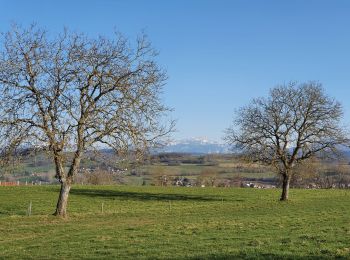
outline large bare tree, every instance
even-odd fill
[[[254,98],[250,104],[238,110],[232,126],[226,130],[226,139],[228,143],[235,146],[248,155],[254,160],[269,164],[274,165],[283,179],[283,188],[281,200],[288,200],[289,184],[293,173],[292,169],[300,163],[322,152],[328,153],[335,152],[339,146],[348,143],[346,132],[341,125],[341,120],[343,113],[341,104],[332,98],[326,95],[321,85],[316,82],[308,82],[310,83],[298,84],[292,83],[288,85],[278,86],[270,90],[269,96],[265,98]]]
[[[61,216],[66,215],[68,197],[74,177],[78,170],[83,153],[88,149],[103,147],[107,145],[119,151],[129,149],[140,151],[154,144],[172,128],[173,124],[165,118],[169,110],[161,101],[162,88],[166,79],[166,74],[158,65],[156,61],[157,54],[143,35],[133,44],[117,32],[112,39],[102,37],[90,38],[83,34],[71,33],[67,30],[56,36],[49,35],[46,31],[34,25],[27,28],[13,26],[11,30],[3,34],[3,39],[0,51],[0,132],[1,140],[9,149],[22,144],[46,147],[52,156],[56,169],[56,177],[61,184],[61,188],[55,214]],[[73,158],[67,159],[66,152],[73,152]]]

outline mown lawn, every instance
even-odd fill
[[[207,188],[134,187],[118,186],[75,186],[71,191],[68,219],[60,219],[49,214],[53,212],[59,186],[35,186],[33,187],[0,187],[0,259],[234,259],[238,258],[261,259],[326,259],[331,258],[350,259],[350,192],[342,190],[291,190],[291,201],[284,203],[278,201],[280,190],[274,190]],[[32,216],[26,216],[28,205],[32,201]]]

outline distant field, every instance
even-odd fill
[[[265,167],[260,166],[260,168],[253,166],[245,167],[248,168],[244,171],[240,171],[237,167],[240,163],[228,162],[218,160],[216,165],[194,164],[183,164],[175,165],[171,166],[166,164],[161,164],[161,163],[143,166],[140,169],[141,175],[137,178],[131,179],[128,175],[125,179],[127,184],[136,185],[143,182],[141,181],[146,179],[147,184],[151,184],[156,174],[161,175],[166,175],[170,177],[184,176],[195,181],[201,174],[203,172],[207,171],[211,171],[217,173],[215,177],[218,182],[225,180],[234,178],[234,177],[238,176],[242,178],[250,178],[258,180],[262,180],[268,178],[272,179],[276,178],[276,173]],[[257,172],[258,170],[263,172]]]
[[[124,170],[113,176],[114,181],[105,184],[124,184],[133,186],[150,185],[159,185],[159,176],[167,176],[168,182],[168,186],[173,184],[175,179],[179,177],[185,177],[189,179],[192,184],[196,184],[198,179],[209,173],[215,180],[215,187],[236,178],[248,181],[253,180],[263,182],[265,181],[272,182],[276,179],[276,174],[269,168],[262,165],[243,162],[231,155],[191,155],[187,154],[179,155],[165,155],[167,160],[162,161],[154,155],[153,161],[146,161],[142,164],[136,164],[118,165],[114,162],[117,160],[108,154],[104,157],[102,156],[97,158],[89,156],[82,160],[81,168],[90,170],[90,173],[105,169],[109,171],[116,167]],[[51,159],[44,152],[40,152],[35,155],[33,154],[21,157],[21,160],[9,165],[8,168],[0,169],[0,181],[18,181],[24,183],[37,183],[41,182],[48,183],[57,183],[54,177],[55,173],[55,169]],[[89,183],[87,179],[77,178],[77,183]]]
[[[71,192],[68,219],[59,219],[50,215],[53,211],[59,186],[35,186],[33,187],[0,187],[0,259],[233,259],[238,258],[283,259],[326,259],[331,258],[350,259],[350,190],[291,190],[291,201],[284,203],[278,201],[280,190],[205,188],[141,187],[111,186],[75,186]],[[32,204],[32,216],[25,216],[30,200]]]

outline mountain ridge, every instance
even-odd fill
[[[177,153],[182,153],[203,154],[218,154],[229,153],[231,152],[228,145],[221,143],[217,141],[210,140],[204,137],[194,137],[190,138],[172,141],[167,145],[160,149],[159,148],[159,152],[172,153],[176,152]]]

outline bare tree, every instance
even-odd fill
[[[197,178],[197,181],[199,185],[206,185],[208,186],[215,187],[217,181],[219,176],[218,177],[219,173],[216,169],[208,168],[210,169],[203,169],[199,174]]]
[[[283,179],[283,191],[281,196],[281,200],[288,200],[289,184],[293,173],[292,169],[301,162],[310,158],[322,152],[333,152],[337,150],[338,145],[349,143],[346,134],[340,123],[343,114],[341,104],[325,94],[321,84],[313,82],[298,85],[294,83],[287,85],[278,86],[270,90],[268,98],[259,98],[253,99],[251,103],[238,111],[232,127],[227,129],[225,138],[229,144],[234,145],[250,156],[254,160],[274,165]]]
[[[92,39],[82,34],[71,33],[67,30],[55,37],[34,25],[27,28],[15,26],[4,35],[0,52],[0,129],[2,141],[9,140],[7,147],[13,147],[25,143],[35,143],[47,148],[52,156],[56,169],[56,177],[61,184],[61,188],[55,214],[65,217],[69,192],[74,177],[78,170],[83,153],[88,149],[109,146],[120,152],[131,148],[135,151],[141,151],[156,143],[169,132],[174,125],[165,118],[170,109],[162,104],[160,96],[167,75],[157,64],[156,59],[157,54],[144,36],[139,37],[134,45],[117,32],[113,40],[100,36]],[[75,152],[73,157],[69,162],[65,155],[69,151]]]

